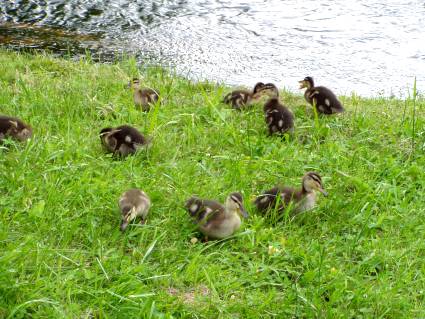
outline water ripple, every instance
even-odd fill
[[[108,54],[125,51],[136,53],[142,62],[149,60],[174,66],[180,73],[199,79],[208,79],[233,85],[251,85],[260,80],[273,82],[296,91],[298,80],[306,75],[314,75],[321,84],[335,88],[339,93],[348,94],[353,90],[363,95],[374,95],[379,93],[400,95],[406,92],[406,87],[411,86],[416,75],[420,91],[425,91],[425,51],[424,47],[425,7],[423,1],[405,0],[360,0],[352,3],[342,0],[305,1],[289,0],[254,0],[250,1],[214,0],[170,0],[156,1],[136,0],[50,0],[40,1],[19,0],[15,1],[0,1],[0,42],[10,47],[22,46],[48,48],[55,51],[66,51],[66,47],[73,46],[71,52],[76,54],[87,49]]]

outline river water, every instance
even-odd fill
[[[107,60],[123,53],[135,54],[141,62],[173,67],[181,74],[194,79],[206,79],[230,85],[242,85],[251,86],[258,81],[270,81],[296,92],[298,88],[297,81],[308,75],[313,76],[318,84],[329,86],[340,94],[349,94],[353,91],[364,96],[405,96],[408,88],[412,88],[415,76],[419,92],[425,90],[425,1],[393,0],[366,0],[348,1],[344,0],[302,1],[255,0],[247,1],[206,0],[202,1],[88,0],[2,0],[0,4],[0,45],[12,48],[30,48],[49,49],[54,52],[78,55],[87,50],[97,54],[98,58]]]

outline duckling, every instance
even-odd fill
[[[308,76],[301,81],[299,81],[300,85],[300,89],[307,88],[304,94],[306,101],[313,106],[315,106],[318,112],[324,114],[328,114],[341,113],[345,111],[341,103],[333,92],[329,89],[325,87],[321,86],[315,87],[313,78]]]
[[[150,143],[150,141],[139,132],[136,128],[127,125],[123,125],[115,128],[106,127],[100,131],[100,138],[103,145],[107,151],[124,157],[128,155],[133,154],[140,148]]]
[[[254,87],[253,91],[251,92],[247,90],[236,90],[231,92],[224,97],[223,102],[227,104],[231,104],[234,109],[241,110],[244,106],[248,106],[252,104],[257,103],[261,100],[261,98],[265,96],[270,97],[277,97],[279,93],[277,88],[274,84],[270,83],[265,84],[259,81]]]
[[[150,198],[148,196],[144,191],[137,189],[130,189],[123,193],[120,198],[118,204],[121,211],[122,217],[120,228],[121,231],[125,231],[130,222],[135,219],[139,216],[141,217],[141,223],[144,224],[151,204]]]
[[[282,211],[291,204],[294,206],[293,213],[295,215],[313,209],[315,206],[317,201],[315,191],[321,192],[325,197],[329,194],[324,190],[321,177],[317,172],[307,172],[302,179],[302,185],[301,189],[296,189],[288,187],[277,186],[267,191],[263,194],[257,197],[254,202],[255,205],[260,212],[264,212],[271,208],[275,207],[277,203],[277,199],[279,196],[278,211]]]
[[[270,136],[276,133],[282,134],[287,133],[293,133],[294,129],[294,115],[289,109],[279,102],[278,98],[270,98],[264,105],[263,109],[265,116],[265,120],[268,127]]]
[[[241,216],[247,218],[248,214],[243,205],[243,199],[240,193],[235,192],[230,194],[227,198],[224,206],[218,202],[211,200],[201,199],[197,197],[192,197],[186,201],[185,207],[193,218],[195,223],[197,223],[200,230],[206,237],[206,241],[208,238],[217,239],[222,239],[230,236],[241,227]]]
[[[25,123],[21,120],[19,118],[2,115],[0,115],[0,144],[6,138],[10,137],[19,141],[24,141],[32,137],[32,130],[31,126]]]
[[[129,82],[128,87],[132,89],[133,90],[133,94],[134,102],[137,107],[141,107],[143,111],[149,111],[152,104],[153,104],[157,103],[159,99],[159,95],[158,91],[151,88],[142,88],[140,85],[140,81],[138,78],[134,78],[133,80]]]

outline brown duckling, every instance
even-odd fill
[[[248,214],[243,205],[243,199],[240,193],[235,192],[230,194],[227,199],[224,206],[218,202],[213,200],[201,199],[197,197],[192,197],[186,202],[185,206],[189,213],[194,218],[194,222],[198,224],[200,230],[206,237],[206,241],[208,238],[217,239],[222,239],[230,236],[241,227],[241,216],[247,218]]]
[[[231,92],[224,97],[223,102],[232,105],[233,109],[241,110],[244,106],[248,106],[255,103],[259,103],[264,96],[269,97],[277,97],[279,94],[277,87],[274,84],[270,83],[265,84],[259,81],[254,87],[253,91],[243,90],[236,90]]]
[[[268,127],[270,136],[276,133],[280,134],[289,133],[293,133],[294,129],[294,115],[289,109],[279,102],[278,98],[270,98],[264,105],[263,109],[265,116],[265,120]]]
[[[295,215],[310,210],[314,208],[317,200],[315,191],[321,192],[325,197],[329,194],[324,190],[321,177],[318,173],[312,172],[307,172],[302,179],[302,187],[299,189],[288,187],[277,186],[265,192],[261,195],[257,197],[254,203],[257,208],[260,212],[264,212],[277,206],[278,211],[282,211],[291,204],[293,205],[293,214]],[[277,198],[279,198],[279,203],[277,203]]]
[[[105,128],[100,131],[100,138],[103,145],[107,151],[126,158],[127,155],[133,154],[140,148],[149,144],[150,140],[145,137],[135,128],[128,125],[124,125],[114,128]]]
[[[5,139],[9,137],[19,141],[24,141],[32,137],[32,130],[31,126],[25,123],[21,120],[19,118],[2,115],[0,115],[0,144]]]
[[[141,107],[143,111],[149,111],[151,106],[159,101],[159,95],[158,91],[151,88],[142,88],[140,82],[139,78],[134,78],[133,80],[129,82],[128,87],[132,89],[133,90],[133,94],[134,102],[137,107]]]
[[[314,81],[312,77],[306,77],[303,81],[299,81],[300,85],[300,89],[307,88],[304,94],[306,101],[314,107],[315,105],[317,112],[324,114],[328,114],[341,113],[345,111],[341,103],[333,92],[329,89],[325,87],[321,86],[314,87]]]
[[[144,191],[137,189],[130,189],[123,193],[120,198],[118,203],[122,215],[122,219],[120,227],[121,231],[124,231],[132,220],[136,219],[137,216],[141,217],[141,223],[144,224],[150,207],[151,206],[151,202],[148,196]]]

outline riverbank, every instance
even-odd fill
[[[35,56],[0,51],[0,114],[19,116],[34,127],[34,137],[27,143],[0,150],[0,212],[0,317],[71,318],[148,318],[165,317],[247,318],[270,317],[412,318],[424,316],[424,268],[425,236],[423,194],[425,186],[424,131],[425,102],[421,100],[365,99],[354,96],[340,98],[348,111],[342,116],[315,119],[301,96],[282,91],[282,99],[294,112],[296,119],[296,135],[290,142],[268,137],[261,108],[236,113],[220,102],[227,88],[209,83],[194,83],[157,69],[139,70],[132,59],[110,65],[93,64],[87,61],[73,62],[41,55]],[[184,201],[192,194],[223,201],[230,191],[242,191],[251,217],[234,238],[227,241],[191,244],[190,239],[198,234],[183,208]],[[265,218],[256,213],[250,202],[253,197],[278,182],[299,186],[301,176],[310,169],[321,173],[329,197],[321,198],[317,209],[294,220]],[[97,135],[102,127],[130,123],[155,140],[150,150],[122,161],[114,160],[103,152]],[[117,199],[124,190],[134,186],[142,188],[150,195],[153,203],[147,224],[130,226],[125,234],[120,233]],[[150,87],[158,88],[164,98],[164,104],[147,115],[134,108],[131,95],[124,87],[129,78],[141,75]]]

